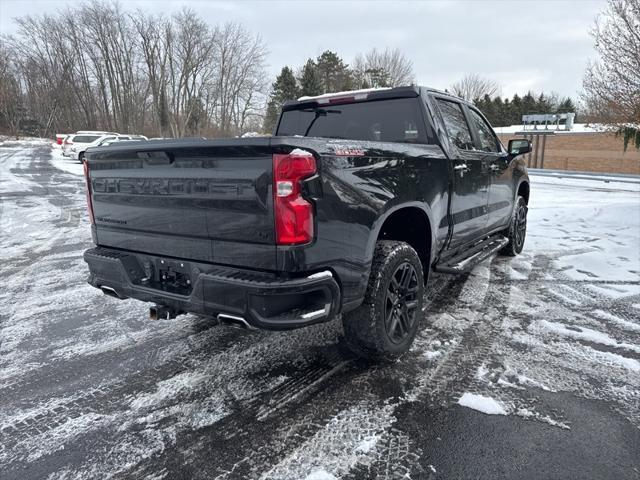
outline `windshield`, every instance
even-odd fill
[[[303,136],[372,141],[412,143],[427,143],[430,136],[426,130],[425,124],[419,108],[419,98],[396,99],[328,106],[286,111],[282,113],[276,136]]]

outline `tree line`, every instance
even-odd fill
[[[271,92],[267,105],[263,130],[270,133],[274,129],[281,106],[287,101],[296,99],[302,96],[314,96],[326,93],[368,88],[393,87],[413,84],[415,80],[412,62],[404,56],[399,49],[386,49],[382,51],[374,48],[364,54],[358,54],[350,66],[335,52],[327,50],[316,58],[308,58],[304,65],[296,69],[286,66],[280,71],[272,85]]]
[[[188,8],[168,17],[139,11],[132,13],[124,12],[119,4],[94,1],[51,15],[30,16],[16,19],[18,30],[14,36],[3,36],[0,40],[0,117],[6,129],[16,132],[20,129],[44,136],[81,129],[98,129],[128,133],[145,133],[156,136],[232,135],[261,125],[265,98],[263,92],[268,84],[265,63],[267,48],[259,36],[251,33],[240,24],[209,25]]]
[[[573,100],[569,97],[560,98],[556,93],[548,94],[542,93],[536,94],[530,91],[521,97],[517,93],[510,99],[506,97],[496,96],[492,98],[487,94],[474,100],[474,104],[482,111],[492,125],[492,126],[497,127],[522,124],[522,116],[528,114],[541,114],[564,113],[577,112]]]
[[[188,8],[167,17],[141,11],[127,12],[118,4],[94,0],[52,15],[29,16],[16,19],[18,29],[16,35],[0,37],[0,131],[48,136],[55,132],[97,129],[165,137],[238,135],[248,131],[272,132],[281,104],[288,100],[331,92],[373,87],[390,87],[415,84],[412,62],[398,49],[372,50],[356,56],[349,64],[334,51],[326,51],[301,65],[283,67],[271,85],[266,69],[267,46],[260,37],[237,23],[209,25]],[[591,31],[598,57],[586,70],[580,104],[555,94],[527,92],[524,96],[502,97],[497,82],[470,73],[449,87],[450,92],[476,103],[495,127],[521,123],[522,114],[578,111],[581,120],[612,125],[630,142],[640,148],[640,5],[640,0],[608,0],[607,7],[599,16]]]

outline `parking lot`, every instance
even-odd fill
[[[148,304],[109,298],[87,284],[82,252],[91,245],[81,164],[65,159],[46,141],[0,142],[0,305],[0,477],[4,479],[63,478],[351,479],[556,478],[640,479],[640,183],[632,180],[565,178],[532,175],[528,236],[522,256],[490,259],[463,277],[433,275],[419,333],[411,352],[395,364],[374,366],[355,359],[344,348],[340,321],[289,332],[243,331],[190,315],[167,321],[148,321]]]

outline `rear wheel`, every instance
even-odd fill
[[[78,158],[80,162],[80,163],[84,163],[85,154],[84,152],[80,152]]]
[[[409,350],[416,334],[422,309],[424,290],[424,277],[421,262],[415,250],[405,242],[380,240],[376,246],[367,292],[362,305],[355,310],[343,315],[343,325],[347,344],[354,353],[361,357],[376,361],[392,360]]]
[[[509,241],[509,243],[499,252],[503,255],[510,256],[515,256],[522,252],[526,236],[527,218],[528,209],[526,201],[523,196],[519,196],[517,200],[510,228],[506,231],[506,235]]]

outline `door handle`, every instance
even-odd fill
[[[454,170],[461,172],[461,173],[465,172],[469,170],[469,167],[465,164],[460,164],[455,166],[454,165]]]

